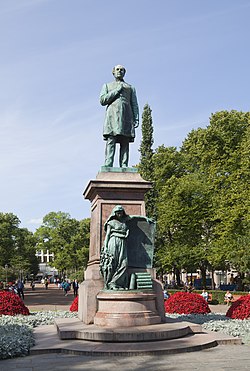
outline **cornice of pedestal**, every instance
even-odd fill
[[[85,199],[93,200],[97,193],[102,192],[118,192],[123,191],[127,192],[132,191],[145,193],[147,191],[152,188],[152,183],[144,180],[138,172],[134,171],[133,172],[127,171],[115,171],[121,168],[112,168],[112,171],[102,171],[97,174],[96,179],[90,180],[88,184],[83,193]],[[129,167],[124,169],[130,169]]]

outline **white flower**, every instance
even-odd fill
[[[183,321],[187,321],[202,325],[203,328],[208,330],[217,332],[218,331],[235,337],[238,336],[242,339],[243,343],[250,344],[250,319],[241,320],[231,319],[227,317],[223,314],[217,313],[211,313],[202,315],[200,314],[190,314],[186,315],[174,314],[168,314],[167,312],[166,317],[175,318],[180,318],[180,316]]]
[[[45,312],[37,312],[27,316],[19,315],[15,316],[3,315],[0,318],[0,359],[11,358],[20,356],[24,356],[28,354],[30,347],[34,345],[33,328],[40,325],[46,325],[54,323],[54,318],[58,317],[62,318],[71,317],[77,317],[77,313],[74,313],[66,311],[49,311]]]

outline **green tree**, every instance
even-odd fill
[[[86,267],[88,259],[90,227],[90,219],[86,219],[79,221],[70,217],[68,213],[57,212],[59,213],[51,212],[44,217],[42,226],[37,229],[36,234],[39,241],[39,249],[48,249],[54,253],[54,265],[63,275],[66,272],[75,272],[80,269],[82,270]]]
[[[175,147],[165,147],[162,145],[156,149],[152,159],[153,160],[154,178],[155,180],[154,185],[157,196],[155,199],[155,207],[157,218],[156,250],[155,257],[155,264],[159,272],[163,273],[173,271],[176,277],[176,281],[180,282],[180,271],[182,268],[182,259],[183,255],[180,251],[180,246],[177,247],[172,237],[172,233],[170,225],[167,225],[168,222],[162,224],[161,221],[166,210],[168,213],[167,204],[167,199],[171,200],[171,194],[167,190],[171,185],[171,178],[176,180],[181,177],[183,173],[182,166],[182,159],[180,154]]]
[[[57,212],[51,212],[47,214],[44,216],[42,225],[36,230],[35,235],[38,241],[38,248],[40,249],[53,251],[53,246],[55,234],[58,227],[62,222],[70,219],[70,215],[71,214],[59,211]]]
[[[10,265],[10,260],[15,253],[16,241],[17,235],[18,237],[18,226],[19,228],[20,221],[17,216],[11,213],[0,213],[0,264],[1,266]]]
[[[153,151],[152,147],[154,142],[153,135],[153,128],[152,111],[149,105],[147,103],[144,107],[142,115],[142,126],[141,124],[142,132],[142,138],[139,150],[140,154],[140,158],[139,169],[140,173],[144,179],[149,180],[151,180],[153,174],[152,169],[153,162],[152,164]]]
[[[216,252],[224,251],[222,255],[233,264],[231,257],[232,247],[236,245],[231,241],[238,240],[237,235],[244,237],[249,229],[249,221],[250,209],[249,205],[250,195],[249,189],[250,177],[249,169],[250,161],[249,157],[250,147],[250,112],[244,113],[236,111],[222,111],[211,115],[210,124],[206,129],[199,129],[196,131],[192,131],[188,137],[184,142],[181,150],[185,158],[187,171],[198,172],[207,178],[207,182],[209,186],[211,195],[211,202],[213,206],[213,218],[216,223],[215,231],[216,237],[216,242],[214,246],[215,256],[210,258],[216,262],[218,257]],[[237,249],[233,248],[235,254]]]
[[[24,277],[25,276],[31,274],[36,275],[39,270],[39,261],[36,255],[36,248],[37,240],[32,232],[25,228],[19,228],[16,238],[15,254],[13,256],[10,261],[12,268],[17,272]]]
[[[179,178],[171,177],[164,187],[162,187],[158,204],[158,228],[164,242],[163,246],[163,250],[174,249],[178,249],[177,260],[176,253],[172,255],[174,257],[173,266],[190,272],[194,272],[199,268],[202,272],[205,283],[206,270],[208,266],[208,254],[209,248],[213,240],[213,222],[211,217],[210,200],[210,195],[207,189],[207,184],[196,174],[188,174]]]
[[[152,158],[154,153],[152,147],[154,142],[153,135],[153,128],[152,111],[149,105],[147,103],[144,107],[142,117],[142,126],[141,124],[142,132],[142,138],[139,150],[140,154],[140,162],[138,166],[139,171],[143,179],[147,180],[152,182],[152,189],[147,192],[145,196],[146,213],[150,217],[155,217],[156,210],[155,209],[155,202],[156,194],[154,186],[154,181],[153,162]]]
[[[250,195],[249,191],[250,175],[249,169],[250,161],[249,157],[250,145],[249,113],[221,111],[212,115],[208,127],[203,129],[192,130],[183,143],[179,151],[174,148],[158,147],[153,155],[154,167],[154,176],[157,193],[156,205],[158,218],[158,237],[159,249],[157,253],[158,263],[174,269],[194,269],[198,266],[205,278],[206,269],[224,269],[231,265],[243,272],[247,272],[249,259],[249,239],[247,235],[249,228],[249,209]]]
[[[20,221],[17,216],[11,213],[0,213],[0,265],[3,267],[8,266],[9,276],[16,278],[22,273],[22,275],[30,273],[36,274],[38,270],[38,261],[36,257],[36,239],[33,234],[25,228],[19,228]]]
[[[166,147],[161,144],[155,151],[153,158],[153,164],[152,168],[154,171],[154,176],[157,192],[158,193],[161,189],[168,181],[172,177],[179,178],[186,174],[185,168],[183,162],[183,158],[182,154],[178,151],[176,147]]]

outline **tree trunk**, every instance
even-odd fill
[[[215,286],[214,273],[214,269],[212,269],[211,273],[212,271],[212,289],[215,290]]]
[[[203,264],[200,268],[201,272],[201,278],[202,288],[206,289],[206,268]]]
[[[176,279],[177,286],[179,286],[179,288],[181,284],[180,275],[180,270],[179,269],[175,267],[175,272],[174,270]]]

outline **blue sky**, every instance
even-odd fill
[[[146,102],[151,106],[154,125],[155,148],[162,144],[166,146],[179,146],[191,130],[208,125],[211,113],[222,110],[235,110],[249,111],[250,63],[249,37],[250,33],[250,0],[129,0],[121,2],[111,0],[0,0],[0,83],[0,212],[12,212],[20,218],[22,226],[34,231],[40,224],[43,217],[51,211],[64,211],[79,220],[90,216],[90,202],[83,199],[82,193],[90,179],[94,179],[104,162],[104,144],[102,133],[105,110],[99,103],[99,96],[102,84],[113,80],[112,67],[117,64],[123,64],[127,70],[125,80],[135,86],[141,113]],[[130,146],[130,166],[138,163],[141,132],[138,127],[136,142]]]

